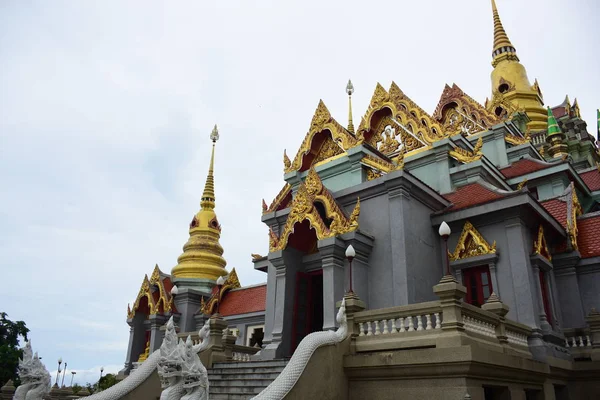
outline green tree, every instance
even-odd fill
[[[89,383],[86,383],[86,387],[89,393],[92,394],[96,391],[96,384],[93,385]]]
[[[23,337],[26,341],[29,330],[23,321],[18,321],[14,322],[8,319],[8,315],[4,312],[0,312],[0,388],[11,378],[17,387],[20,383],[17,373],[18,361],[22,355],[22,351],[19,347],[19,338]]]
[[[100,390],[105,390],[114,385],[118,383],[116,375],[110,373],[105,375],[98,381],[97,385]]]
[[[73,394],[76,394],[84,388],[78,384],[74,383],[76,384],[73,384],[72,389]]]

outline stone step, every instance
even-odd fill
[[[238,368],[271,367],[284,367],[288,364],[288,360],[273,360],[269,361],[258,361],[236,362],[221,362],[213,364],[213,369],[226,368]]]
[[[232,394],[214,393],[210,393],[210,400],[246,400],[250,399],[256,395],[254,394]]]
[[[252,371],[242,373],[233,373],[229,372],[221,374],[222,373],[209,373],[209,377],[210,381],[215,380],[244,379],[259,379],[274,380],[281,372],[263,373],[256,373]]]
[[[210,388],[219,387],[266,387],[274,380],[266,379],[236,379],[234,380],[218,380],[210,381]]]
[[[230,374],[253,373],[279,373],[284,369],[281,367],[259,367],[255,368],[214,368],[208,371],[209,377],[213,374]]]
[[[212,394],[222,393],[223,394],[257,394],[261,392],[265,387],[259,386],[236,386],[216,387],[211,385],[209,391]]]

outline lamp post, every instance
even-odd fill
[[[58,361],[58,367],[56,380],[55,384],[58,388],[58,383],[59,377],[61,370],[60,365],[61,367],[62,362],[62,358],[59,358]]]
[[[451,233],[451,230],[448,224],[444,221],[441,224],[438,232],[444,241],[444,251],[446,263],[446,273],[447,275],[451,275],[449,263],[448,248],[448,239]]]
[[[76,373],[76,371],[71,371],[72,377],[70,385],[72,388],[73,384],[73,380]]]
[[[356,253],[352,245],[349,245],[346,250],[345,255],[348,260],[349,264],[349,294],[353,294],[352,275],[352,262],[354,258],[356,255]]]
[[[217,296],[216,315],[219,315],[219,313],[220,299],[222,286],[224,285],[225,281],[225,280],[222,275],[217,280],[217,285],[218,289]]]
[[[63,377],[61,383],[61,387],[64,387],[64,381],[67,368],[67,363],[65,360],[65,366],[63,372]]]
[[[100,373],[101,371],[100,377],[100,381],[103,375],[104,368],[102,367],[101,366]]]

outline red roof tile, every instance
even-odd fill
[[[563,201],[556,199],[551,199],[540,203],[559,223],[566,228],[567,218],[567,203]]]
[[[473,183],[457,188],[455,192],[446,194],[443,196],[453,204],[449,210],[457,210],[503,198],[503,196],[489,189],[478,183]]]
[[[511,178],[524,175],[530,173],[548,168],[554,164],[550,164],[542,162],[538,162],[527,159],[523,159],[513,163],[513,164],[508,167],[501,169],[500,172],[507,178]]]
[[[591,191],[595,191],[600,190],[600,172],[597,168],[592,170],[584,173],[579,174],[582,179],[586,184]]]
[[[219,307],[219,313],[224,316],[237,315],[263,311],[265,310],[266,298],[266,284],[264,285],[244,288],[228,291],[225,295]]]
[[[600,214],[593,217],[578,219],[577,223],[578,231],[578,247],[582,258],[586,258],[600,256]]]

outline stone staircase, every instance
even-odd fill
[[[289,360],[273,360],[271,361],[231,362],[225,363],[215,363],[212,369],[207,370],[210,384],[210,400],[227,400],[250,399],[269,385],[281,372],[287,364]]]

